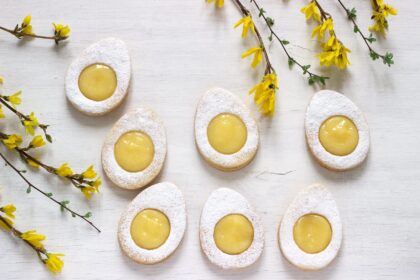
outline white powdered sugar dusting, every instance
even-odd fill
[[[364,161],[368,153],[370,144],[369,133],[369,127],[360,109],[349,99],[343,95],[337,92],[329,90],[323,90],[316,93],[311,100],[306,112],[305,123],[305,132],[308,145],[312,153],[321,164],[326,167],[334,170],[341,171],[347,170],[355,167]],[[337,156],[330,153],[321,145],[319,138],[319,130],[324,121],[330,117],[339,115],[347,117],[352,120],[358,129],[359,139],[357,147],[351,154],[344,156]]]
[[[130,258],[139,263],[146,264],[152,264],[157,263],[167,258],[176,250],[183,238],[186,227],[186,208],[184,198],[182,192],[173,184],[168,182],[164,182],[153,185],[142,191],[127,207],[121,216],[119,224],[118,235],[119,244],[124,253]],[[166,215],[170,222],[170,232],[168,238],[164,244],[158,248],[151,250],[140,248],[133,240],[130,231],[132,222],[136,215],[144,209],[155,209],[160,211]]]
[[[215,167],[227,171],[240,169],[249,163],[255,155],[259,144],[259,134],[257,124],[250,111],[242,102],[238,97],[228,91],[221,88],[214,88],[207,91],[200,100],[197,109],[195,119],[195,140],[200,153],[205,159]],[[230,113],[241,118],[247,129],[247,139],[245,144],[240,151],[229,155],[220,153],[213,148],[208,141],[207,130],[209,123],[213,118],[222,113]]]
[[[319,184],[314,184],[301,191],[290,205],[286,211],[281,222],[278,234],[279,245],[283,254],[287,260],[301,269],[310,270],[316,270],[321,269],[329,264],[337,255],[341,246],[342,240],[342,225],[337,205],[331,194],[326,187]],[[299,218],[306,214],[312,214],[324,216],[329,222],[332,229],[332,238],[328,246],[321,252],[314,254],[307,253],[301,250],[294,241],[293,230],[295,224]]]
[[[102,165],[105,172],[108,177],[114,183],[118,186],[125,189],[135,189],[142,188],[153,180],[159,173],[163,165],[166,155],[167,146],[166,139],[166,135],[163,123],[157,114],[151,109],[146,106],[142,105],[136,109],[126,114],[119,119],[107,136],[103,145],[102,152]],[[152,140],[154,147],[154,156],[150,165],[140,172],[129,172],[123,169],[117,162],[114,155],[114,147],[120,136],[131,131],[139,131],[148,135]]]
[[[247,200],[247,199],[237,192],[227,188],[219,188],[212,193],[208,199],[202,211],[200,223],[200,240],[203,251],[212,263],[224,269],[229,269],[242,268],[252,265],[260,256],[264,246],[264,230],[261,219]],[[213,235],[215,226],[220,219],[229,214],[239,214],[243,215],[252,223],[254,231],[254,239],[250,247],[243,253],[236,255],[230,255],[223,252],[216,245]]]
[[[113,38],[108,38],[99,41],[91,45],[83,51],[83,53],[74,60],[69,67],[65,81],[66,94],[70,102],[76,109],[88,115],[96,116],[105,114],[111,111],[121,103],[127,93],[131,74],[131,65],[128,50],[125,43],[119,39]],[[86,67],[98,63],[105,64],[113,69],[117,78],[117,83],[115,91],[112,96],[102,101],[96,101],[89,99],[82,94],[79,88],[78,82],[80,74]]]

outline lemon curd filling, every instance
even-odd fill
[[[341,156],[345,156],[353,152],[357,146],[359,139],[358,130],[353,121],[348,118],[344,116],[334,116],[327,119],[321,126],[319,132],[319,139],[323,147],[330,153],[334,155]]]
[[[85,97],[94,101],[102,101],[110,97],[114,92],[116,88],[117,82],[116,74],[113,69],[106,65],[102,64],[93,64],[83,69],[79,77],[78,84],[80,90]]]
[[[170,223],[166,215],[160,211],[153,209],[145,209],[136,215],[131,224],[130,232],[133,240],[138,246],[144,249],[152,250],[158,248],[163,245],[166,241],[169,235],[170,231]]]
[[[154,156],[154,146],[152,141],[150,137],[146,134],[142,132],[138,131],[131,131],[122,135],[118,140],[115,145],[114,150],[114,155],[117,162],[123,169],[129,172],[139,172],[143,170],[149,166],[153,160]]]
[[[323,251],[329,244],[331,240],[332,236],[332,231],[331,226],[328,220],[324,217],[320,215],[316,214],[306,214],[298,219],[294,226],[293,231],[294,240],[300,249],[307,253],[312,254],[318,253]]]
[[[254,230],[252,224],[245,216],[238,214],[229,214],[218,221],[214,229],[214,239],[217,247],[222,251],[227,254],[234,255],[240,254],[245,251],[249,248],[253,241],[254,235]]]
[[[244,146],[247,139],[247,131],[246,127],[244,123],[238,116],[228,113],[222,113],[213,118],[209,124],[207,130],[207,134],[210,145],[217,151],[223,154],[232,154],[237,152]]]

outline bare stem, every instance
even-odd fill
[[[13,169],[28,185],[29,187],[34,189],[52,201],[59,205],[60,205],[61,209],[63,209],[71,213],[73,217],[76,216],[82,219],[93,227],[99,232],[101,232],[99,228],[97,227],[83,215],[80,214],[67,207],[66,204],[60,202],[45,192],[34,185],[23,175],[21,170],[18,169],[12,164],[10,162],[2,153],[0,153],[0,157],[5,161],[5,163]]]

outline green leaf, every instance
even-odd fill
[[[85,218],[89,218],[93,215],[92,214],[91,212],[87,212],[84,216]]]
[[[27,190],[26,191],[26,192],[28,195],[31,191],[31,186],[28,186]]]
[[[282,44],[284,45],[288,45],[290,42],[287,40],[281,40]]]
[[[317,76],[310,76],[309,78],[308,76],[308,81],[309,85],[313,85],[315,82],[316,78],[315,77]]]
[[[366,37],[366,39],[368,42],[372,44],[372,43],[377,41],[377,40],[372,34],[371,32],[370,35],[367,39]]]
[[[376,60],[380,57],[379,56],[376,52],[372,51],[370,53],[370,58],[371,56],[372,60]]]
[[[52,139],[51,135],[47,134],[45,134],[45,136],[48,142],[51,143],[52,143]]]
[[[355,34],[356,33],[359,32],[359,28],[355,25],[353,30]]]
[[[68,206],[67,205],[71,202],[67,200],[63,200],[65,201],[61,201],[60,204],[60,210],[63,211],[66,209],[64,208]]]
[[[270,42],[273,40],[273,35],[272,32],[268,38]]]
[[[394,64],[393,58],[393,54],[388,52],[387,52],[383,58],[383,63],[389,66],[389,67],[393,64]]]
[[[303,74],[305,74],[309,71],[306,71],[312,66],[310,65],[305,65],[301,68],[303,69]]]
[[[274,25],[274,19],[270,18],[272,17],[267,17],[266,20],[267,23],[270,27]]]
[[[295,61],[293,59],[289,58],[288,63],[288,64],[291,69],[295,63]]]
[[[50,193],[45,194],[49,197],[52,197],[53,195],[54,194],[50,192]]]
[[[259,13],[258,17],[259,15],[259,17],[263,16],[264,12],[265,13],[267,12],[262,8],[260,8]]]
[[[355,8],[350,9],[352,10],[347,9],[346,11],[347,11],[348,18],[351,19],[356,19],[357,15],[357,12]]]

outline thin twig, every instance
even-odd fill
[[[13,169],[28,185],[31,188],[33,188],[40,193],[52,201],[59,205],[60,205],[61,209],[64,209],[72,214],[73,217],[76,216],[82,219],[93,227],[99,232],[101,232],[99,228],[98,228],[90,221],[84,216],[74,211],[68,207],[67,208],[66,204],[60,202],[48,194],[31,183],[22,173],[23,172],[18,169],[12,164],[7,159],[2,153],[0,153],[0,157],[5,161],[5,163]]]

